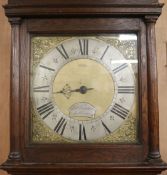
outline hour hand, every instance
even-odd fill
[[[71,95],[71,88],[67,83],[62,90],[56,92],[52,92],[55,94],[60,93],[64,95],[67,99],[69,99]]]
[[[60,91],[54,92],[54,94],[60,93],[64,94],[64,91],[62,90]]]
[[[81,86],[80,88],[71,90],[71,87],[67,84],[66,84],[63,89],[57,92],[54,92],[54,94],[57,93],[55,94],[59,93],[63,94],[68,100],[73,92],[78,92],[82,94],[86,94],[87,92],[87,91],[95,89],[93,88],[88,88],[85,86]]]

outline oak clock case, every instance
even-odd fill
[[[138,83],[137,34],[113,34],[109,35],[89,36],[53,37],[32,37],[31,41],[32,45],[31,78],[31,88],[32,124],[32,142],[40,143],[79,142],[90,142],[94,143],[98,142],[115,143],[113,142],[126,143],[138,143],[138,109],[138,94],[137,89]]]
[[[161,159],[159,148],[158,99],[155,36],[155,23],[161,13],[162,5],[156,0],[142,0],[138,1],[132,0],[104,0],[92,1],[70,0],[66,1],[56,0],[10,0],[5,7],[5,12],[11,24],[12,35],[11,64],[10,119],[10,151],[8,159],[1,167],[13,175],[89,175],[157,175],[167,168],[166,164]]]

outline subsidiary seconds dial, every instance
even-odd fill
[[[133,71],[122,54],[114,47],[101,40],[94,37],[75,37],[64,41],[63,41],[41,58],[40,62],[36,68],[32,86],[32,91],[33,97],[32,99],[37,116],[41,118],[45,124],[51,128],[56,134],[68,139],[78,141],[89,141],[101,138],[113,133],[116,129],[120,127],[128,117],[131,112],[135,96],[135,80]]]

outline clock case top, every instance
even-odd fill
[[[162,5],[154,0],[143,0],[139,1],[129,0],[125,1],[119,0],[107,0],[91,1],[71,0],[67,1],[55,0],[43,0],[39,1],[35,0],[9,0],[8,4],[4,6],[6,14],[12,26],[12,48],[11,71],[10,122],[11,127],[10,136],[10,151],[8,160],[1,166],[11,174],[21,174],[25,175],[44,174],[58,174],[62,175],[69,174],[109,174],[113,175],[134,174],[134,175],[145,174],[155,175],[167,168],[166,164],[161,160],[159,150],[159,129],[157,76],[155,44],[155,23],[161,12]],[[30,68],[30,41],[32,36],[61,35],[82,35],[109,34],[111,33],[134,33],[138,35],[139,81],[139,111],[140,115],[139,132],[140,143],[136,144],[74,144],[70,145],[56,144],[32,144],[29,137],[30,127],[29,82],[30,78],[29,74]]]
[[[139,4],[156,3],[158,3],[158,0],[138,0],[140,1],[132,0],[111,0],[113,1],[109,0],[100,0],[96,1],[98,0],[93,1],[89,0],[82,1],[78,0],[68,0],[68,3],[67,1],[57,0],[51,0],[45,1],[47,0],[41,0],[40,2],[37,0],[32,1],[30,0],[9,0],[8,3],[11,4],[9,3],[18,4],[16,5],[21,4],[31,4],[32,6],[32,3],[38,5],[44,4],[47,5],[49,4],[47,3],[51,4],[55,4],[55,5],[59,3],[60,5],[60,3],[67,4],[90,4],[88,3],[92,4],[96,4],[100,3],[105,4],[105,3],[109,4],[107,3],[114,4],[132,4],[130,3]]]
[[[11,17],[49,17],[68,16],[68,17],[72,16],[76,17],[83,16],[123,16],[121,15],[129,16],[148,15],[155,15],[159,16],[161,12],[162,4],[158,4],[158,0],[137,0],[139,1],[133,0],[94,0],[96,1],[88,0],[68,0],[66,1],[60,0],[9,0],[7,5],[5,7],[6,16]]]

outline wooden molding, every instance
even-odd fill
[[[6,15],[9,17],[18,17],[16,16],[23,17],[74,17],[84,16],[95,17],[103,16],[108,17],[112,17],[117,16],[122,17],[122,15],[125,17],[133,16],[137,17],[141,17],[147,15],[155,15],[159,16],[161,14],[162,4],[138,4],[140,5],[132,4],[125,4],[127,5],[121,4],[111,4],[107,5],[103,4],[89,4],[79,5],[75,4],[61,3],[63,4],[51,5],[35,5],[37,6],[29,5],[8,5],[4,6]]]
[[[157,4],[158,2],[158,0],[142,0],[138,1],[134,0],[111,0],[113,1],[109,0],[93,0],[95,1],[89,0],[82,1],[78,0],[70,0],[66,1],[58,0],[40,0],[40,2],[37,0],[32,0],[34,1],[28,0],[9,0],[8,3],[11,4],[15,4],[19,5],[24,4],[28,5],[29,4],[37,5],[42,4],[53,4],[51,5],[56,4],[54,5],[61,4],[76,4],[80,5],[89,4],[104,4],[108,5],[113,4],[125,4],[123,5],[130,4]]]
[[[9,159],[10,160],[20,160],[21,158],[20,152],[10,152],[9,157],[8,155]]]
[[[148,23],[156,23],[157,20],[159,16],[155,15],[146,15],[144,18],[145,22]]]
[[[8,20],[12,26],[15,25],[20,25],[22,20],[20,17],[11,17],[13,18],[8,18]]]

